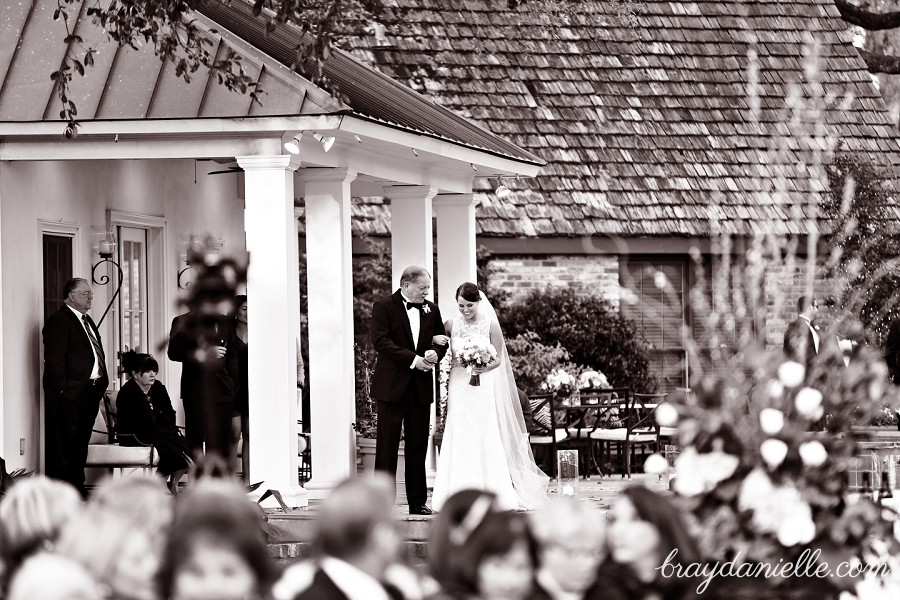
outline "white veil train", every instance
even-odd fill
[[[549,477],[535,464],[521,406],[519,401],[517,388],[504,337],[503,345],[497,349],[500,365],[493,380],[495,401],[501,440],[513,485],[523,507],[527,509],[534,509],[548,500],[547,492]],[[499,325],[499,321],[495,310],[482,291],[480,293],[479,313]]]

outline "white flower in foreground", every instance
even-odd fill
[[[777,468],[783,462],[788,450],[788,446],[784,441],[772,438],[769,438],[760,444],[760,452],[763,459],[770,468]]]
[[[717,484],[727,479],[733,475],[739,463],[738,457],[721,452],[698,453],[694,447],[687,447],[679,455],[675,462],[675,470],[676,478],[674,484],[675,493],[685,496],[694,496],[713,490]]]
[[[768,393],[771,399],[779,399],[783,396],[784,392],[784,384],[780,380],[776,379],[772,379],[769,383],[768,388]]]
[[[661,474],[666,472],[669,466],[667,461],[660,453],[653,453],[645,461],[643,469],[646,474]]]
[[[778,528],[776,536],[779,542],[783,545],[788,547],[800,544],[806,544],[812,541],[815,536],[816,531],[816,527],[812,517],[811,508],[804,502],[800,501],[798,505],[791,507],[790,511],[791,515],[783,518]]]
[[[786,361],[778,367],[778,378],[785,387],[792,388],[799,386],[802,383],[805,376],[805,367],[800,363],[793,361]]]
[[[774,408],[765,408],[760,412],[759,419],[762,430],[768,435],[774,435],[778,433],[783,429],[784,423],[784,415],[782,411]]]
[[[756,468],[746,476],[739,491],[738,500],[738,509],[752,512],[752,524],[759,532],[774,534],[782,545],[789,546],[809,543],[815,536],[816,531],[811,509],[797,489],[789,485],[777,488],[762,469]]]
[[[655,418],[658,424],[663,427],[673,427],[677,424],[679,417],[678,411],[671,403],[663,403],[658,406],[655,412]]]
[[[747,475],[741,485],[738,497],[738,506],[741,511],[754,511],[760,508],[762,503],[772,492],[773,486],[767,474],[761,468],[756,468]]]
[[[817,467],[822,465],[828,459],[828,453],[823,444],[818,441],[814,440],[800,444],[799,449],[799,453],[803,464],[809,467]]]
[[[795,407],[801,415],[811,420],[815,420],[821,418],[824,412],[822,405],[823,399],[822,393],[818,390],[809,387],[805,387],[797,392],[795,399]]]

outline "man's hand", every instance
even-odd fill
[[[434,363],[430,363],[425,359],[421,357],[417,357],[415,364],[415,368],[422,371],[430,371],[434,367]]]
[[[224,358],[226,354],[227,350],[225,346],[219,345],[220,346],[215,346],[216,356],[219,358]]]
[[[425,360],[430,363],[432,366],[438,362],[438,356],[435,350],[427,350],[424,355]]]

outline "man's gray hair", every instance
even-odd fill
[[[422,277],[432,278],[430,274],[424,267],[413,265],[405,268],[401,275],[400,284],[409,283],[416,281]]]

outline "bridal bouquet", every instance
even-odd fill
[[[469,385],[476,386],[480,386],[480,375],[472,372],[474,367],[485,367],[493,363],[497,358],[497,351],[487,338],[480,338],[467,341],[463,343],[459,356],[460,364],[467,368],[467,371],[470,375]]]

